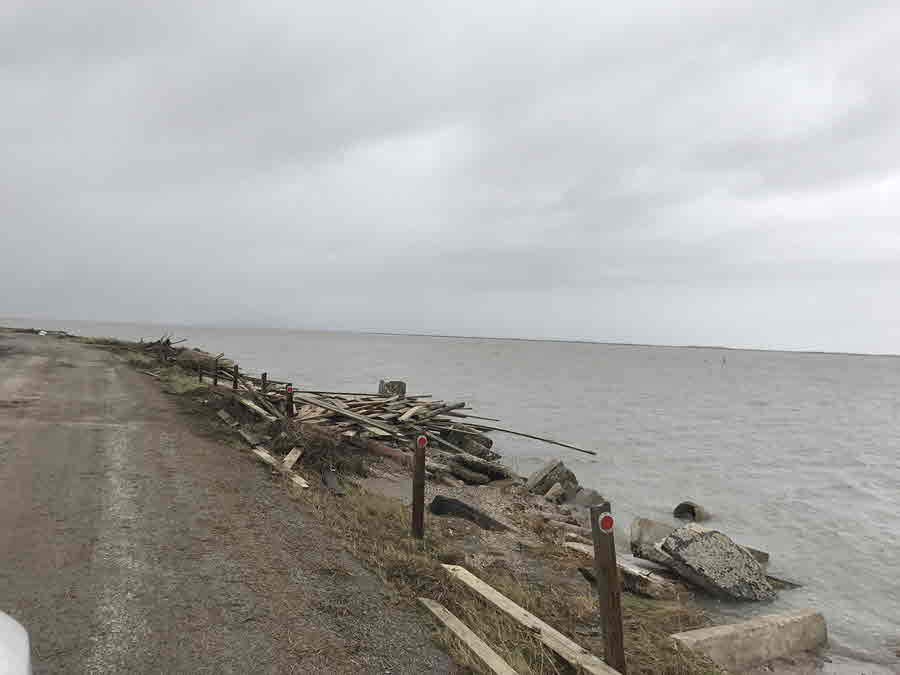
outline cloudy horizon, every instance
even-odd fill
[[[0,217],[4,224],[0,316],[191,324],[246,324],[279,327],[889,353],[900,353],[900,319],[895,310],[900,278],[900,71],[900,8],[890,3],[656,2],[609,6],[592,3],[394,3],[389,5],[221,2],[12,1],[0,8],[0,140],[4,148]]]

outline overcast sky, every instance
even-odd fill
[[[278,326],[893,352],[900,352],[900,9],[896,2],[793,0],[555,2],[344,2],[5,0],[0,5],[0,286],[0,315],[131,321],[248,323]]]

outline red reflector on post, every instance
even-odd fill
[[[428,442],[428,438],[424,435],[419,435],[416,440],[416,443],[419,448],[423,448],[423,449],[427,446]]]
[[[600,515],[599,522],[599,527],[604,533],[608,533],[612,532],[614,525],[614,520],[611,514],[605,513]]]

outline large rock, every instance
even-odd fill
[[[454,498],[436,495],[430,504],[429,509],[435,515],[460,517],[471,521],[484,529],[499,531],[510,530],[507,526],[501,523],[479,509]]]
[[[662,564],[667,564],[670,557],[661,548],[662,541],[675,530],[673,526],[646,518],[637,518],[632,523],[631,527],[630,546],[633,555],[640,558]],[[745,545],[740,545],[746,550],[762,565],[767,564],[770,557],[768,553]],[[695,529],[707,531],[702,526],[694,525]]]
[[[684,578],[714,594],[741,600],[766,601],[774,599],[776,593],[766,578],[762,568],[752,555],[721,532],[706,529],[690,524],[669,533],[660,547],[671,559],[665,563]]]
[[[560,483],[567,492],[578,485],[577,479],[574,473],[566,467],[562,460],[557,459],[549,462],[540,469],[533,473],[526,481],[526,489],[535,494],[544,495],[557,483]]]

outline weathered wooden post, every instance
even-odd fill
[[[239,367],[237,363],[235,363],[233,369],[233,384],[232,388],[236,391],[238,389],[239,373]]]
[[[213,387],[218,386],[219,364],[219,357],[215,357],[213,365]]]
[[[198,382],[201,383],[203,382],[202,364],[199,360],[197,363]]]
[[[293,395],[294,395],[292,383],[287,383],[285,390],[285,413],[288,418],[291,418],[295,416],[294,400]]]
[[[267,377],[267,372],[263,372],[261,375],[261,389],[264,393],[267,389],[267,384],[268,386]]]
[[[626,666],[624,652],[623,625],[621,603],[621,589],[614,542],[614,522],[609,501],[590,507],[591,526],[594,551],[594,568],[605,643],[605,662],[621,674],[626,675]]]
[[[419,435],[416,440],[413,480],[412,507],[412,535],[418,539],[424,539],[424,498],[425,476],[425,452],[428,441],[426,435]]]

